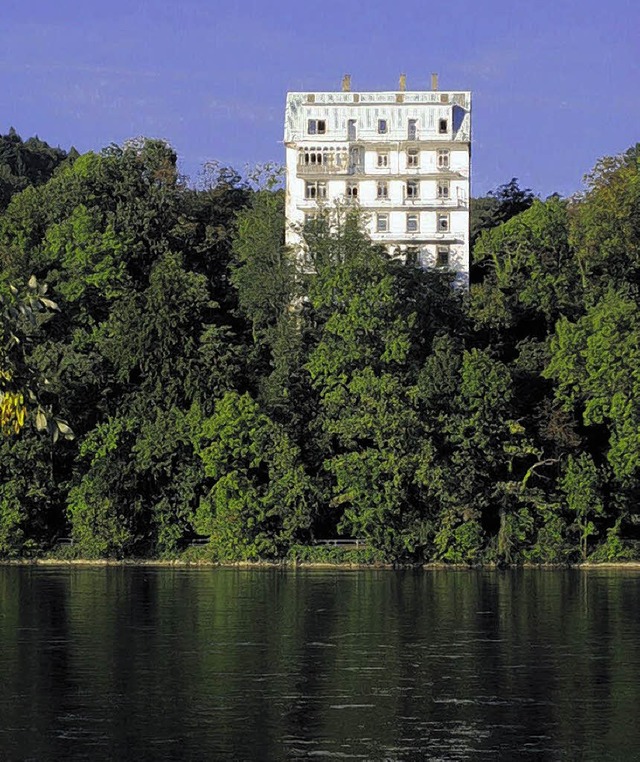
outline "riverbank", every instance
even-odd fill
[[[587,562],[569,565],[561,564],[538,564],[526,563],[509,565],[483,564],[473,565],[432,562],[420,565],[402,565],[376,562],[371,563],[340,561],[342,562],[298,561],[285,560],[279,561],[248,561],[222,562],[205,559],[190,560],[186,559],[139,559],[135,558],[119,559],[66,559],[46,557],[27,559],[0,559],[0,566],[43,566],[90,567],[125,567],[196,568],[200,567],[238,569],[276,569],[289,570],[304,569],[387,570],[391,571],[406,570],[438,571],[445,570],[470,571],[494,571],[522,569],[559,570],[573,569],[588,570],[604,569],[640,571],[640,561],[606,562]]]

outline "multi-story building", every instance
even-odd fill
[[[405,76],[401,76],[397,92],[352,92],[348,75],[343,79],[342,92],[288,92],[285,118],[287,243],[302,250],[301,230],[308,219],[318,212],[319,205],[330,209],[335,202],[358,203],[371,240],[387,245],[394,254],[407,256],[411,253],[425,267],[449,268],[455,272],[458,285],[467,285],[469,276],[470,115],[471,95],[469,91],[438,91],[437,75],[432,75],[431,90],[407,90]]]

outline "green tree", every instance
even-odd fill
[[[301,464],[299,451],[282,428],[263,414],[250,396],[229,392],[218,403],[214,412],[193,435],[196,450],[202,462],[207,481],[206,489],[197,509],[195,525],[199,532],[210,537],[211,546],[217,558],[230,560],[284,557],[291,544],[305,540],[310,530],[313,495],[312,485]]]
[[[320,221],[308,234],[308,255],[315,268],[308,285],[309,302],[303,314],[317,336],[306,366],[320,401],[317,423],[322,441],[324,468],[332,478],[326,486],[330,515],[324,517],[325,530],[331,526],[367,539],[373,547],[391,560],[425,558],[432,536],[431,478],[428,465],[432,465],[433,453],[416,410],[414,388],[420,362],[446,313],[449,318],[457,311],[456,296],[434,276],[425,277],[413,265],[396,263],[380,248],[372,245],[361,232],[358,217],[339,217],[332,231]],[[448,295],[449,313],[444,305],[443,287]]]
[[[66,161],[72,162],[78,155],[74,148],[69,154],[59,148],[54,148],[34,136],[24,142],[12,127],[7,135],[0,135],[0,212],[6,208],[13,196],[31,185],[40,185],[48,181],[60,165]]]
[[[570,209],[571,221],[571,244],[575,251],[584,288],[593,293],[596,299],[611,288],[626,290],[630,289],[637,299],[640,282],[640,172],[638,168],[636,147],[619,156],[602,158],[585,178],[586,190],[573,199]]]
[[[581,555],[583,561],[587,559],[589,538],[598,533],[592,519],[601,516],[604,512],[604,507],[600,493],[600,481],[597,469],[590,456],[586,453],[582,453],[577,457],[570,456],[567,462],[565,473],[561,481],[561,488],[566,497],[567,506],[576,516],[576,527],[578,531]]]
[[[512,178],[509,182],[499,186],[484,197],[472,198],[470,206],[470,233],[471,247],[473,247],[481,232],[500,225],[529,208],[532,204],[535,197],[531,190],[520,188],[516,177]]]

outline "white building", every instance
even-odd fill
[[[384,243],[395,253],[411,251],[424,267],[447,267],[455,271],[459,285],[467,285],[469,276],[469,223],[471,110],[471,94],[467,91],[438,91],[437,76],[432,75],[432,90],[407,90],[404,74],[396,92],[351,92],[349,75],[343,79],[342,92],[288,92],[285,118],[287,243],[294,247],[301,247],[300,229],[321,204],[330,208],[336,201],[357,203],[364,212],[368,232],[374,241]]]

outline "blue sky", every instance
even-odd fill
[[[213,158],[241,169],[247,163],[283,160],[282,125],[286,90],[338,90],[343,73],[351,73],[353,90],[396,89],[399,73],[407,73],[409,89],[429,88],[430,72],[439,72],[441,89],[470,89],[473,93],[473,194],[479,195],[514,176],[543,196],[556,191],[566,195],[579,189],[582,176],[600,156],[621,152],[640,139],[640,3],[636,0],[538,0],[532,3],[515,0],[418,0],[388,1],[318,0],[311,2],[285,0],[228,2],[221,0],[21,0],[3,0],[0,21],[0,132],[14,126],[23,138],[36,134],[53,144],[92,151],[137,135],[166,138],[179,153],[182,170],[194,178],[203,162]]]

